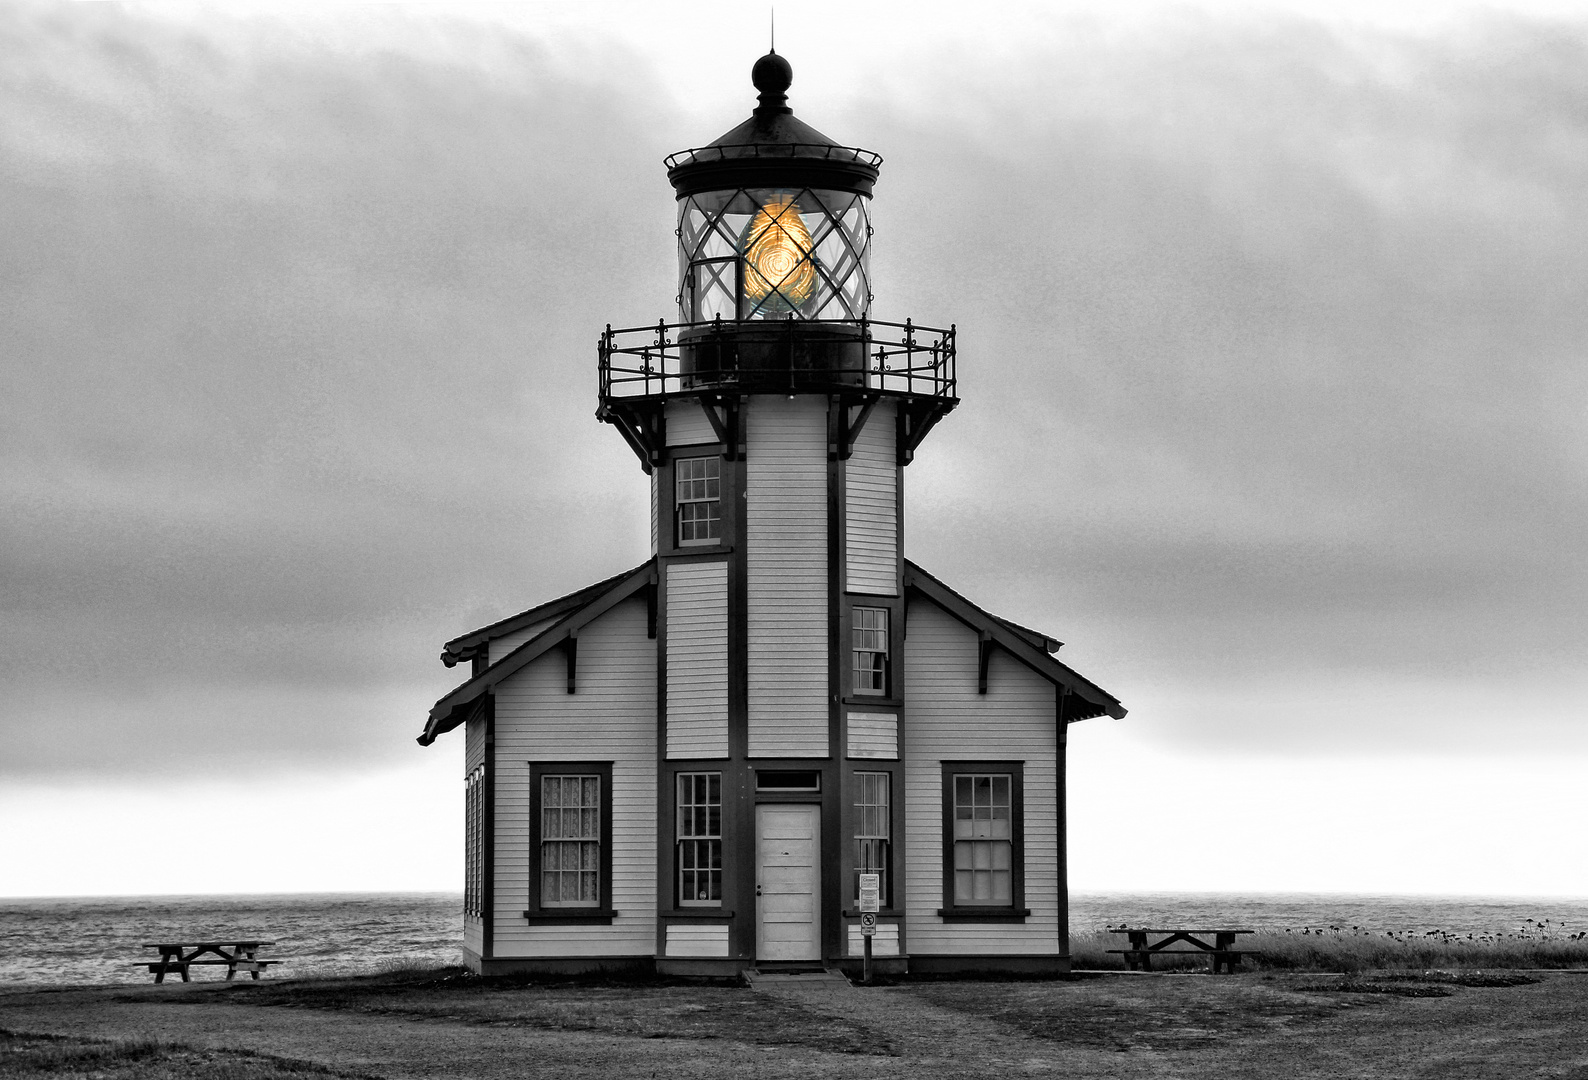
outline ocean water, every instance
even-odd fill
[[[148,981],[151,977],[136,962],[154,957],[144,942],[236,938],[271,940],[277,943],[260,954],[285,961],[271,972],[282,976],[367,973],[402,964],[444,965],[458,962],[462,925],[459,894],[411,893],[19,899],[0,899],[0,983],[94,984]],[[1271,929],[1332,928],[1405,932],[1538,933],[1541,923],[1550,935],[1588,930],[1588,898],[1458,897],[1322,894],[1080,893],[1072,896],[1071,928],[1075,933],[1121,925]],[[224,978],[224,969],[195,969],[195,979]]]
[[[270,970],[270,975],[365,973],[408,962],[441,965],[459,962],[462,927],[462,898],[458,893],[237,895],[32,899],[0,899],[0,984],[23,982],[61,984],[149,981],[152,977],[136,963],[159,958],[145,943],[233,938],[276,942],[258,953],[261,959],[281,957],[283,964]],[[192,968],[194,979],[224,978],[224,967]]]

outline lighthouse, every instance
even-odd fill
[[[447,642],[442,661],[469,664],[471,677],[433,707],[419,742],[465,727],[465,956],[481,972],[643,968],[688,975],[857,966],[866,927],[879,966],[897,971],[1065,971],[1068,967],[1064,781],[1068,724],[1124,711],[1118,700],[1056,659],[1059,641],[986,612],[904,557],[905,473],[921,440],[957,406],[955,329],[873,317],[871,207],[881,156],[828,138],[792,113],[792,65],[773,51],[752,66],[757,103],[749,118],[709,144],[672,154],[664,164],[676,197],[677,293],[656,323],[600,333],[598,417],[626,440],[650,486],[650,559],[630,571]]]

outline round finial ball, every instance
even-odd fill
[[[792,83],[792,67],[785,58],[772,51],[757,60],[752,69],[752,82],[756,89],[762,93],[779,94],[786,92]]]

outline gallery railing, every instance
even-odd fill
[[[858,321],[808,320],[725,321],[719,319],[709,322],[668,324],[605,330],[598,343],[600,392],[603,401],[651,397],[716,390],[731,392],[808,392],[865,390],[956,401],[955,330],[863,319]]]

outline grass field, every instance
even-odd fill
[[[225,1052],[151,1039],[97,1039],[78,1036],[15,1033],[0,1029],[0,1077],[28,1080],[40,1077],[68,1077],[98,1080],[193,1080],[194,1076],[211,1080],[290,1080],[294,1078],[354,1078],[362,1074],[340,1072],[319,1064],[289,1060],[248,1052]]]
[[[1251,970],[1282,972],[1336,972],[1588,968],[1588,934],[1554,931],[1544,922],[1535,929],[1506,933],[1459,935],[1438,931],[1392,933],[1369,931],[1351,927],[1328,927],[1262,931],[1241,937],[1239,948],[1247,953],[1245,966]],[[1072,964],[1079,970],[1124,970],[1123,957],[1105,951],[1122,947],[1123,937],[1103,931],[1071,935]],[[1197,970],[1206,968],[1206,959],[1181,953],[1153,960],[1154,967],[1163,970]]]
[[[877,988],[792,983],[754,988],[645,979],[482,979],[455,969],[398,970],[368,977],[0,990],[0,1077],[123,1080],[334,1078],[349,1080],[484,1080],[732,1077],[736,1080],[920,1080],[922,1076],[997,1077],[1044,1075],[1111,1080],[1271,1080],[1279,1063],[1287,1080],[1394,1077],[1398,1080],[1476,1080],[1515,1075],[1588,1080],[1588,975],[1485,971],[1252,972],[1231,976],[1081,974],[1069,979],[918,981]]]

